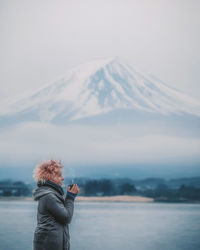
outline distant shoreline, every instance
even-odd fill
[[[196,204],[200,204],[200,201],[198,200],[195,201],[182,199],[174,200],[160,199],[156,199],[148,197],[142,196],[121,195],[117,195],[115,196],[77,196],[75,200],[75,202],[128,202],[132,203],[136,202],[147,203],[175,203]],[[33,197],[0,197],[0,202],[3,201],[33,201]]]
[[[141,196],[136,196],[122,195],[118,195],[116,196],[101,196],[103,197],[95,196],[87,197],[85,196],[78,196],[76,199],[76,200],[81,202],[84,201],[96,201],[113,202],[154,202],[154,199],[152,198]]]
[[[115,202],[154,202],[154,199],[152,198],[141,196],[136,196],[122,195],[118,195],[116,196],[77,196],[76,201],[77,202]],[[0,201],[33,201],[33,198],[31,197],[0,197]]]

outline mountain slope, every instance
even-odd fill
[[[117,58],[102,59],[94,60],[74,68],[66,73],[66,75],[59,80],[49,85],[38,90],[26,98],[14,102],[5,109],[0,112],[1,117],[17,120],[37,120],[45,122],[52,122],[58,119],[62,119],[67,122],[98,115],[106,114],[111,111],[123,110],[124,109],[139,112],[165,115],[178,114],[188,114],[200,117],[200,105],[199,101],[177,90],[173,89],[154,77],[139,71],[123,62]]]

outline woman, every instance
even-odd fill
[[[37,222],[37,226],[35,230],[34,236],[33,247],[34,250],[70,250],[70,238],[68,225],[72,219],[74,208],[74,202],[75,198],[79,191],[77,184],[73,184],[72,188],[68,187],[66,197],[63,197],[64,193],[62,187],[62,183],[64,179],[62,175],[62,166],[60,162],[61,161],[52,160],[40,163],[34,171],[34,178],[37,182],[38,189],[37,187],[33,194],[34,200],[38,201]]]

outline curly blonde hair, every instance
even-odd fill
[[[59,159],[59,161],[52,159],[51,160],[42,162],[38,165],[36,167],[34,170],[33,174],[33,178],[38,182],[39,181],[44,183],[47,179],[48,180],[52,181],[57,182],[60,171],[60,170],[62,167],[61,161]]]

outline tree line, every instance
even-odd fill
[[[126,195],[137,195],[149,197],[154,198],[155,201],[178,202],[196,201],[200,202],[200,188],[198,182],[196,186],[182,184],[177,187],[170,187],[166,184],[160,183],[160,180],[152,179],[142,180],[139,184],[138,180],[134,185],[134,181],[128,178],[114,179],[91,179],[79,178],[75,179],[74,178],[73,183],[77,183],[80,188],[79,196],[103,196]],[[0,196],[32,196],[32,192],[36,187],[36,183],[32,184],[26,184],[21,181],[10,181],[5,180],[0,182]],[[68,179],[65,183],[65,187],[64,190],[67,191],[66,186],[70,182],[71,184],[72,180]]]

